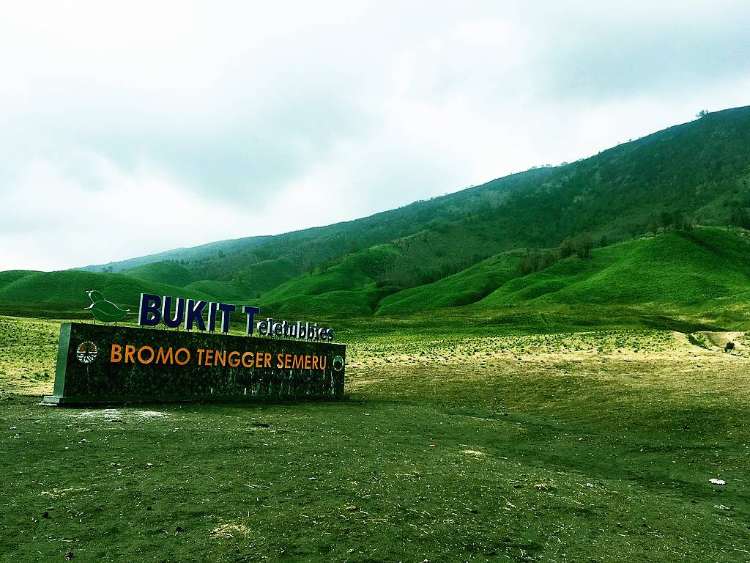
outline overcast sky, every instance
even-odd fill
[[[454,191],[536,165],[570,161],[693,117],[696,112],[750,104],[750,3],[743,1],[437,1],[245,2],[29,1],[5,3],[0,14],[0,269],[57,269],[104,262],[223,239],[282,232],[351,219]]]

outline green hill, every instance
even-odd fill
[[[750,295],[750,236],[745,230],[715,227],[699,227],[684,231],[670,231],[594,249],[590,258],[569,257],[540,271],[523,275],[519,267],[524,253],[517,251],[499,254],[438,281],[383,296],[388,288],[379,288],[373,278],[362,274],[362,268],[347,260],[321,274],[296,279],[265,295],[262,304],[266,311],[281,315],[315,313],[331,316],[364,316],[374,313],[379,316],[400,317],[443,309],[462,310],[464,316],[485,317],[494,311],[505,314],[521,311],[567,311],[566,315],[574,317],[576,308],[580,308],[583,315],[604,321],[614,309],[620,315],[629,310],[636,314],[642,313],[680,315],[733,325],[747,317],[750,307],[744,303]]]
[[[375,246],[363,251],[350,254],[334,265],[307,275],[295,278],[262,295],[260,301],[262,306],[276,314],[297,315],[314,313],[329,316],[365,316],[371,314],[379,299],[384,295],[385,291],[376,281],[382,273],[390,269],[399,255],[398,249],[391,244]]]
[[[9,270],[0,272],[0,289],[8,285],[29,275],[41,273],[42,272],[27,270]]]
[[[750,227],[750,106],[717,112],[624,144],[574,163],[525,171],[448,195],[352,221],[279,235],[223,241],[69,272],[0,272],[0,311],[36,311],[39,304],[57,311],[78,310],[83,289],[100,288],[112,299],[132,304],[141,290],[259,304],[272,315],[343,317],[416,315],[438,309],[462,307],[468,315],[512,307],[568,307],[579,304],[633,307],[667,304],[696,313],[702,302],[725,305],[746,290],[744,268],[726,263],[746,259],[742,230],[725,230],[729,226]],[[566,259],[523,277],[525,260],[539,252],[550,258],[565,240],[591,240],[598,247],[590,260]],[[689,230],[695,224],[715,228]]]
[[[584,303],[602,305],[670,304],[688,307],[702,307],[716,300],[735,301],[750,291],[750,240],[744,233],[716,228],[702,228],[684,232],[672,232],[625,242],[594,250],[591,259],[570,258],[561,261],[542,271],[508,281],[477,303],[478,307],[489,308],[533,302],[540,304],[554,303],[571,304]]]
[[[171,295],[180,295],[198,298],[211,298],[207,295],[196,291],[185,291],[183,288],[151,281],[147,281],[120,274],[96,273],[74,270],[53,272],[28,272],[3,286],[0,281],[0,314],[28,314],[44,316],[75,316],[83,314],[83,309],[89,302],[85,292],[91,289],[99,289],[110,300],[118,304],[128,306],[135,312],[141,292],[153,292]]]
[[[494,180],[486,184],[357,220],[270,237],[253,237],[200,246],[88,269],[99,271],[109,267],[115,271],[132,268],[134,262],[176,260],[188,270],[195,281],[211,280],[231,283],[242,294],[253,296],[265,293],[297,277],[324,272],[348,256],[386,243],[394,246],[398,252],[392,268],[376,276],[376,282],[395,291],[434,282],[499,253],[513,249],[555,247],[565,238],[588,232],[596,241],[604,236],[610,241],[625,240],[680,219],[707,225],[750,224],[747,212],[750,200],[750,106],[712,113],[698,120],[670,128],[565,166],[540,168]]]
[[[151,263],[142,265],[125,271],[127,275],[143,280],[179,286],[186,286],[195,281],[191,272],[187,268],[176,261],[171,260]]]
[[[377,313],[383,315],[396,316],[441,308],[462,306],[477,302],[507,281],[517,276],[520,257],[519,252],[510,252],[497,255],[473,265],[465,270],[432,283],[404,290],[388,296],[379,303]]]
[[[572,316],[578,308],[581,316],[604,318],[627,311],[667,317],[697,320],[717,326],[740,328],[748,326],[750,287],[750,236],[743,230],[715,228],[701,228],[685,232],[671,232],[625,242],[594,250],[591,259],[567,258],[542,271],[509,280],[470,308],[476,313],[517,309],[527,311],[557,311],[562,306]]]

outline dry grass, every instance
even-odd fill
[[[446,336],[405,332],[362,337],[349,343],[346,402],[268,405],[164,405],[155,410],[128,408],[84,410],[43,408],[32,397],[7,397],[0,404],[2,471],[9,477],[0,491],[0,511],[7,515],[0,536],[2,552],[19,560],[61,558],[70,551],[82,560],[248,560],[552,560],[556,561],[643,560],[725,561],[747,559],[748,482],[746,406],[750,397],[750,372],[742,335],[686,335],[664,331],[610,331],[538,335]],[[35,387],[35,374],[52,371],[55,347],[34,334],[56,333],[55,323],[3,318],[3,390],[26,393],[51,390],[51,377]],[[725,354],[720,344],[730,337],[739,344],[736,354]],[[37,365],[15,356],[34,356]]]

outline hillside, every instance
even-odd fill
[[[279,235],[231,240],[67,272],[0,272],[0,312],[46,309],[61,312],[80,310],[82,291],[96,286],[114,300],[134,305],[141,290],[256,303],[276,315],[342,317],[411,315],[440,308],[464,307],[467,313],[517,306],[542,307],[580,303],[635,305],[665,303],[694,311],[701,301],[729,298],[745,290],[744,269],[726,266],[727,260],[746,260],[744,241],[738,230],[705,229],[683,232],[685,225],[750,227],[750,106],[712,113],[695,121],[670,128],[567,165],[540,168],[494,180],[483,185],[358,220]],[[527,252],[553,252],[566,239],[587,237],[597,246],[590,261],[564,260],[523,277],[518,266]],[[690,266],[670,260],[672,251],[689,261]],[[649,285],[637,278],[644,269],[650,272]],[[730,237],[717,247],[710,237]],[[735,255],[720,254],[728,245],[735,249]],[[646,233],[666,233],[657,237],[641,238]],[[676,248],[658,250],[668,243]]]
[[[522,257],[519,252],[502,253],[439,281],[401,291],[382,298],[372,310],[376,315],[396,318],[448,308],[460,309],[466,317],[486,317],[491,313],[514,314],[520,312],[553,312],[565,310],[570,317],[586,317],[599,323],[615,313],[663,315],[689,318],[710,324],[741,326],[750,312],[750,234],[745,230],[714,227],[700,227],[685,231],[668,231],[594,249],[589,260],[572,256],[537,272],[523,275],[518,267]],[[286,300],[281,308],[286,313],[304,311],[305,298],[316,304],[327,301],[333,314],[342,290],[319,291],[306,297],[287,287],[289,294],[303,297]],[[372,285],[359,283],[360,291],[348,290],[349,302],[358,294],[364,304],[373,293]],[[306,278],[307,289],[315,287],[316,276]],[[277,303],[271,302],[263,305],[273,310]]]
[[[599,311],[601,316],[609,315],[608,310],[623,310],[693,320],[714,326],[741,328],[748,327],[750,287],[750,238],[747,232],[717,228],[701,228],[686,232],[672,232],[625,242],[594,250],[591,259],[568,258],[542,271],[508,281],[472,307],[477,310],[492,311],[517,308],[536,311],[553,310],[558,306],[566,306],[571,310],[579,309],[592,317],[592,311]]]
[[[196,291],[187,291],[183,288],[153,281],[147,281],[120,274],[96,273],[72,270],[70,271],[50,272],[18,271],[14,277],[0,275],[0,314],[10,314],[48,316],[82,316],[84,307],[90,304],[85,292],[91,289],[98,289],[104,293],[107,298],[117,303],[127,305],[135,312],[141,292],[153,292],[172,295],[183,295],[198,298],[211,299],[210,295]]]
[[[398,290],[436,281],[498,253],[523,247],[555,247],[562,239],[585,232],[612,240],[622,240],[654,229],[670,217],[685,216],[700,224],[727,225],[736,210],[750,205],[750,107],[714,112],[703,118],[619,146],[575,163],[532,170],[495,180],[484,185],[349,222],[270,237],[257,237],[221,242],[105,266],[123,273],[144,261],[176,260],[191,272],[192,279],[228,282],[242,294],[257,296],[303,274],[326,270],[350,254],[388,243],[397,251],[388,269],[376,275],[381,284]],[[101,271],[104,266],[88,268]]]
[[[534,302],[539,304],[556,303],[570,304],[633,305],[668,304],[686,307],[710,307],[720,301],[731,303],[745,299],[750,291],[750,240],[744,232],[740,234],[716,228],[704,228],[686,232],[672,232],[625,242],[594,250],[591,259],[567,258],[542,271],[508,281],[479,302],[477,306],[492,308]]]

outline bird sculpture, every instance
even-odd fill
[[[92,304],[84,309],[90,311],[95,319],[105,323],[111,323],[124,320],[130,311],[122,308],[106,299],[100,291],[96,290],[89,290],[86,292]]]

